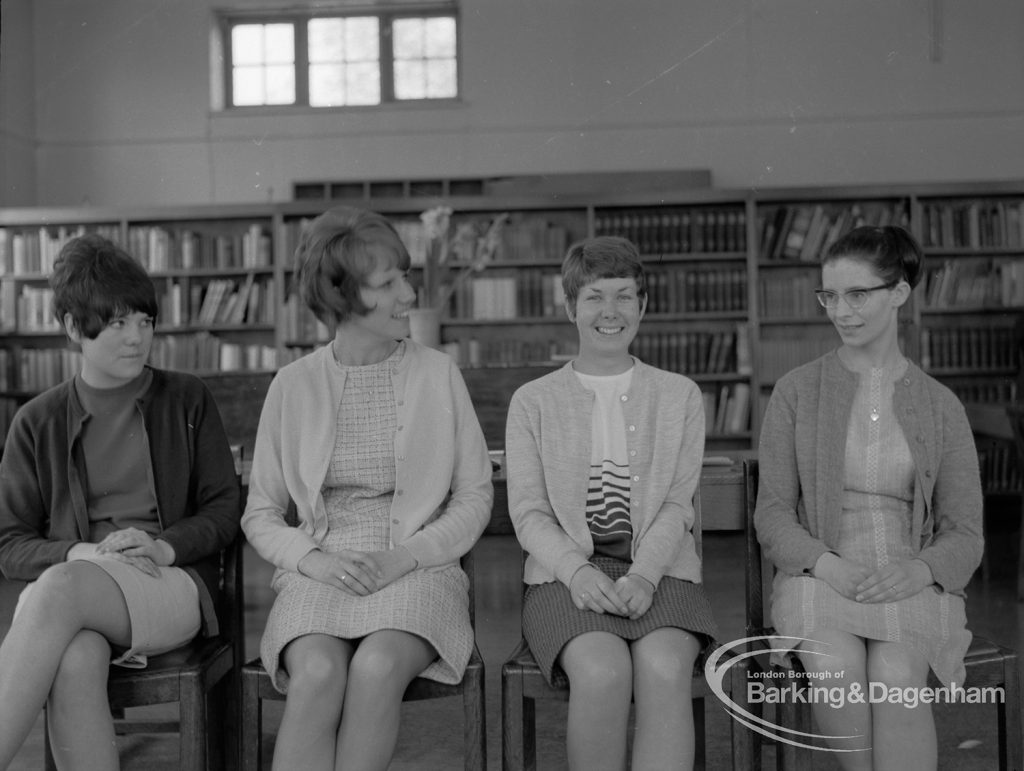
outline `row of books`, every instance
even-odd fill
[[[926,203],[921,206],[921,225],[922,243],[924,247],[978,249],[987,247],[1012,248],[1024,246],[1024,199],[978,199],[967,201],[945,201]]]
[[[226,279],[213,279],[205,284],[193,283],[189,286],[188,302],[186,306],[184,289],[179,282],[169,282],[165,292],[161,296],[161,318],[166,320],[173,326],[181,326],[190,320],[193,325],[208,327],[219,325],[273,325],[275,320],[275,280],[271,277],[256,278],[254,274],[250,274],[242,280]],[[163,312],[163,305],[167,305],[167,313]]]
[[[489,368],[548,365],[565,360],[578,352],[575,340],[559,339],[534,340],[512,337],[505,337],[494,339],[480,339],[473,337],[443,343],[442,349],[454,358],[460,367],[473,368]]]
[[[947,384],[960,400],[966,404],[972,403],[979,404],[994,404],[1003,405],[1017,402],[1017,389],[1015,381],[1007,378],[982,381],[981,382],[961,383],[951,383]]]
[[[750,428],[750,413],[751,391],[749,383],[737,382],[739,383],[724,384],[716,388],[702,389],[705,412],[705,435],[732,435],[746,433]]]
[[[324,341],[330,339],[331,335],[327,326],[318,320],[301,299],[294,284],[289,289],[287,298],[281,309],[281,314],[278,324],[281,329],[284,339],[288,341]]]
[[[24,348],[11,352],[0,360],[0,380],[4,385],[3,390],[23,391],[33,393],[42,391],[68,379],[77,373],[81,366],[81,352],[67,348],[54,348],[38,349]]]
[[[854,228],[864,225],[884,226],[892,224],[906,226],[909,220],[904,202],[853,202],[846,204],[803,204],[781,205],[774,209],[766,209],[759,216],[759,230],[760,258],[766,260],[817,261],[838,238]]]
[[[749,335],[746,325],[740,324],[734,330],[681,332],[641,332],[634,341],[632,349],[636,356],[647,363],[665,370],[692,375],[719,374],[750,374],[751,366]]]
[[[150,272],[178,270],[209,269],[223,270],[268,267],[272,266],[272,238],[262,224],[252,223],[244,231],[228,232],[209,232],[188,227],[132,226],[128,228],[127,251]]]
[[[747,285],[746,270],[742,268],[693,269],[682,267],[658,267],[647,272],[648,288],[648,313],[743,312],[747,307]]]
[[[497,320],[523,318],[563,318],[564,297],[560,275],[537,268],[526,268],[514,272],[494,271],[485,275],[475,276],[460,285],[453,294],[448,310],[450,319]]]
[[[1022,475],[1022,466],[1017,456],[1016,448],[1010,442],[979,442],[978,455],[982,488],[987,493],[1024,493],[1024,475]]]
[[[6,275],[47,274],[51,272],[55,260],[64,244],[72,238],[94,232],[116,242],[120,239],[120,229],[117,225],[97,224],[98,225],[54,226],[43,226],[35,228],[0,228],[0,276]]]
[[[226,341],[204,332],[188,335],[155,336],[148,363],[155,367],[187,371],[240,371],[273,370],[278,367],[275,347],[271,345],[241,344]],[[81,352],[68,348],[21,348],[15,351],[0,350],[0,391],[39,392],[62,382],[77,373],[81,366]]]
[[[822,317],[826,314],[814,295],[814,290],[820,286],[820,278],[816,270],[813,274],[787,270],[783,273],[772,273],[761,276],[759,290],[761,315],[765,318],[805,318]]]
[[[924,277],[924,306],[930,308],[983,307],[1024,307],[1024,259],[1002,260],[980,260],[946,259],[940,266],[927,268]]]
[[[28,285],[17,286],[14,282],[0,282],[0,330],[8,332],[61,332],[61,327],[53,313],[53,291],[47,287],[39,287]]]
[[[926,328],[921,331],[921,366],[927,371],[940,373],[944,370],[1015,370],[1020,365],[1013,327],[983,327],[971,326],[952,328]]]
[[[607,212],[598,211],[595,216],[595,235],[621,236],[630,239],[643,255],[731,252],[742,252],[746,250],[746,213],[741,207],[724,208],[702,208],[683,210],[642,209]]]
[[[273,345],[253,344],[240,344],[226,341],[217,336],[204,332],[194,334],[157,336],[154,340],[149,362],[155,367],[168,369],[203,372],[212,371],[247,371],[274,370],[278,366],[276,349]]]

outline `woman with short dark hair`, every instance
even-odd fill
[[[7,768],[46,702],[53,753],[59,767],[109,769],[119,767],[106,686],[109,664],[144,668],[148,656],[181,647],[199,633],[217,633],[214,599],[218,596],[219,552],[231,543],[239,527],[238,485],[230,450],[213,397],[197,377],[147,367],[157,309],[154,286],[141,266],[113,243],[95,234],[74,238],[61,249],[50,278],[56,316],[71,340],[82,348],[80,373],[31,400],[14,417],[0,463],[0,568],[7,578],[30,581],[19,598],[12,625],[0,649],[0,768]]]

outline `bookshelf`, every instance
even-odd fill
[[[476,401],[487,403],[490,442],[501,446],[504,405],[516,386],[558,366],[575,353],[576,332],[565,316],[558,275],[567,245],[587,235],[623,234],[639,245],[650,277],[648,311],[633,351],[648,363],[692,376],[705,394],[709,452],[756,448],[761,414],[777,377],[837,345],[837,336],[811,293],[819,282],[818,260],[829,244],[857,223],[905,224],[920,238],[928,256],[926,275],[903,314],[901,334],[907,353],[971,404],[998,405],[1014,400],[1020,362],[1018,321],[1024,314],[1024,182],[1001,183],[746,190],[689,189],[672,192],[605,192],[467,196],[138,209],[10,209],[0,213],[0,432],[16,404],[77,369],[77,360],[49,319],[45,277],[62,242],[82,232],[100,232],[125,246],[152,274],[162,303],[153,363],[216,377],[266,376],[329,338],[330,332],[298,302],[292,257],[303,225],[331,205],[347,203],[380,211],[394,222],[414,259],[414,273],[426,247],[418,214],[440,203],[453,207],[455,223],[509,214],[499,255],[452,297],[442,325],[442,343],[464,369]]]

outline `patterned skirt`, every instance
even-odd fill
[[[630,641],[637,640],[658,628],[671,627],[682,629],[702,638],[702,647],[706,648],[718,634],[710,604],[703,585],[670,577],[663,577],[654,595],[651,607],[641,618],[635,620],[607,613],[603,614],[577,609],[567,588],[560,580],[528,586],[524,599],[522,615],[523,634],[548,683],[564,687],[569,681],[558,662],[559,655],[570,640],[587,632],[608,632]],[[614,581],[628,573],[630,562],[594,555],[590,561]]]
[[[261,645],[261,658],[277,689],[287,692],[288,677],[280,654],[289,642],[306,634],[325,634],[353,641],[384,629],[402,630],[422,637],[434,647],[439,657],[419,676],[451,684],[460,682],[472,650],[474,639],[468,612],[468,578],[457,563],[434,568],[414,570],[381,590],[363,597],[354,596],[295,572],[278,570],[271,581],[277,595],[269,616]],[[322,548],[326,553],[346,549],[373,551],[389,548],[387,511],[338,512],[328,497],[329,531]]]

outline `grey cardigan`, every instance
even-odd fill
[[[834,549],[838,542],[847,426],[858,379],[833,352],[785,374],[776,385],[768,405],[761,432],[759,450],[760,480],[755,517],[757,533],[766,555],[780,570],[793,575],[808,572],[823,552]],[[961,594],[983,556],[982,497],[976,448],[965,410],[952,392],[912,364],[895,384],[894,412],[909,444],[916,471],[911,536],[918,557],[929,565],[936,582],[947,591]]]
[[[585,388],[574,373],[571,363],[518,389],[510,402],[506,432],[510,516],[521,544],[529,554],[524,571],[524,582],[534,584],[559,580],[568,585],[573,574],[593,555],[593,544],[584,513],[591,458],[591,424],[595,393]],[[631,476],[630,514],[634,530],[631,572],[639,574],[657,587],[664,574],[699,583],[702,569],[692,530],[696,516],[691,502],[700,476],[704,443],[704,410],[699,386],[686,377],[657,369],[637,361],[629,391],[623,398]]]

